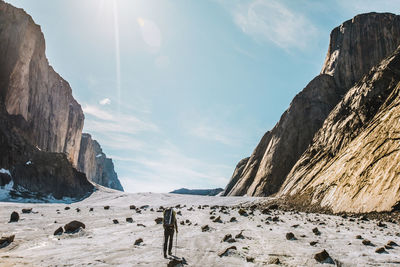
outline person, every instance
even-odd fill
[[[168,255],[172,255],[173,238],[174,234],[174,228],[178,234],[178,227],[177,225],[176,214],[173,208],[168,208],[164,210],[163,215],[164,238],[164,245],[163,250],[164,254],[164,258],[167,258],[167,253],[166,255],[167,249],[167,245],[169,245],[168,247]],[[169,244],[168,243],[169,240]]]

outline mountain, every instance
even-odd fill
[[[400,43],[400,16],[388,13],[369,13],[359,15],[345,22],[331,32],[329,48],[321,73],[316,77],[295,97],[274,128],[265,134],[248,160],[245,166],[238,164],[241,169],[236,169],[232,178],[225,190],[224,195],[238,195],[267,196],[275,194],[280,191],[289,174],[307,149],[313,142],[314,137],[324,124],[329,115],[353,86],[376,65],[392,53]],[[331,141],[325,138],[325,142]]]
[[[196,195],[211,196],[215,196],[224,190],[222,188],[208,189],[192,189],[180,188],[182,189],[178,189],[171,192],[169,193],[177,194]]]
[[[349,91],[326,119],[321,129],[317,132],[311,145],[296,164],[289,174],[279,195],[303,205],[315,205],[330,209],[335,212],[349,211],[356,212],[363,212],[400,210],[400,168],[399,164],[400,156],[400,123],[399,119],[400,109],[400,46],[388,57],[375,67],[355,86]]]
[[[100,145],[97,141],[92,139],[91,135],[86,133],[82,134],[78,164],[78,170],[85,173],[88,179],[96,183],[106,187],[118,190],[123,191],[123,188],[114,169],[112,159],[106,157],[106,155],[104,154]]]
[[[3,169],[2,180],[12,182],[14,193],[21,192],[25,195],[29,192],[38,197],[51,194],[54,198],[71,197],[81,198],[94,190],[94,186],[87,179],[84,173],[77,171],[82,132],[84,121],[84,115],[80,104],[74,99],[70,85],[50,66],[45,54],[45,41],[39,25],[35,24],[32,18],[22,9],[17,8],[0,0],[0,115],[2,123],[0,130],[0,169]],[[112,167],[109,161],[105,160],[108,169]]]

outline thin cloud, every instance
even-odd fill
[[[146,121],[140,119],[133,115],[126,114],[122,114],[116,115],[93,105],[85,105],[83,108],[85,115],[91,115],[86,118],[85,123],[85,129],[90,132],[103,132],[122,133],[133,134],[139,132],[147,131],[154,132],[158,131],[158,127],[153,123]]]
[[[84,105],[82,109],[86,116],[87,115],[91,115],[99,119],[106,120],[113,120],[113,115],[110,113],[104,110],[92,105]]]
[[[317,29],[306,16],[288,8],[282,3],[276,0],[254,0],[249,3],[243,3],[232,6],[233,5],[225,5],[232,14],[235,23],[243,32],[259,42],[271,42],[284,49],[295,48],[304,49],[316,37]]]
[[[111,100],[109,98],[105,98],[100,101],[99,102],[100,105],[107,105],[111,104]]]

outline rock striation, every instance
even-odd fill
[[[94,182],[103,186],[118,190],[123,191],[123,188],[114,169],[114,165],[111,159],[106,157],[106,155],[104,154],[100,145],[97,141],[92,139],[91,135],[86,133],[82,133],[81,143],[79,156],[78,163],[78,170],[85,173],[88,179]]]
[[[400,43],[400,16],[388,13],[369,13],[359,15],[347,21],[332,31],[328,53],[320,75],[316,77],[296,96],[273,129],[265,134],[244,167],[237,168],[231,180],[225,190],[225,195],[241,195],[266,196],[278,193],[293,167],[313,141],[315,134],[319,131],[327,117],[348,91],[352,87],[377,64],[392,53]]]
[[[400,179],[398,175],[400,168],[398,164],[400,160],[400,122],[399,118],[400,110],[400,45],[395,52],[375,67],[355,86],[348,92],[327,118],[321,128],[315,136],[312,144],[302,156],[291,171],[278,195],[283,196],[304,205],[317,205],[335,212],[349,211],[353,212],[392,211],[400,200]]]

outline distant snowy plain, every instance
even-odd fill
[[[162,257],[163,227],[153,221],[158,217],[162,217],[162,213],[157,211],[160,205],[166,207],[180,205],[185,207],[176,210],[182,212],[177,217],[179,225],[177,256],[185,258],[189,266],[334,266],[327,264],[320,264],[314,258],[314,254],[325,249],[339,266],[400,266],[400,247],[388,250],[386,255],[375,253],[376,248],[383,246],[390,240],[400,244],[400,237],[395,235],[400,232],[399,225],[388,223],[386,228],[378,227],[376,221],[349,220],[336,216],[275,211],[266,216],[256,209],[253,216],[244,217],[238,214],[238,209],[230,208],[237,205],[250,205],[264,200],[260,198],[242,197],[217,197],[148,193],[132,194],[101,188],[83,201],[70,204],[58,203],[28,203],[0,202],[0,232],[2,236],[15,235],[15,241],[8,246],[0,249],[0,266],[163,266],[167,266],[169,260]],[[85,224],[86,228],[77,233],[54,236],[54,230],[73,220],[78,220]],[[216,209],[214,216],[221,216],[222,223],[213,222],[210,218],[212,210],[208,207],[198,209],[199,205],[212,205],[227,206],[229,214],[225,214]],[[246,239],[238,239],[233,243],[221,242],[226,234],[238,235],[242,231]],[[217,254],[233,244],[238,249],[220,258]],[[10,214],[16,210],[20,216],[19,222],[9,224]],[[356,235],[360,235],[373,243],[376,247],[363,245]],[[150,205],[139,213],[129,208],[130,204],[138,207]],[[291,231],[298,240],[287,240],[285,235]],[[22,215],[22,208],[32,208],[32,213]],[[137,238],[143,238],[142,245],[133,245]],[[211,229],[203,233],[201,227],[207,224]],[[311,230],[316,227],[322,233],[317,236]],[[191,225],[180,225],[186,219],[190,220]],[[269,264],[278,258],[281,265]],[[247,262],[246,257],[253,257],[255,262]],[[127,217],[133,218],[133,224],[126,221]],[[280,219],[275,222],[269,219],[276,216]],[[237,217],[237,222],[230,222],[231,217]],[[317,242],[315,246],[310,245],[311,240]],[[109,210],[103,209],[106,204],[110,206]],[[113,223],[114,219],[119,220],[118,224]]]

